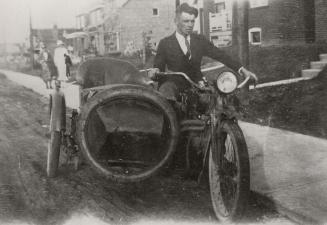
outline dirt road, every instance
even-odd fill
[[[45,175],[47,143],[47,129],[45,125],[48,124],[47,107],[47,100],[39,95],[6,79],[3,75],[0,75],[0,194],[0,225],[7,221],[11,223],[16,221],[28,224],[79,224],[78,219],[88,221],[87,218],[92,218],[107,224],[128,224],[143,223],[143,221],[167,221],[212,223],[216,222],[212,213],[210,200],[206,188],[198,185],[195,181],[183,179],[177,175],[168,177],[160,176],[139,184],[116,184],[105,179],[85,164],[79,171],[74,171],[70,165],[61,165],[58,178],[48,179]],[[249,209],[245,216],[244,223],[276,223],[291,224],[288,220],[282,217],[271,208],[265,206],[268,200],[252,193]],[[87,224],[97,224],[94,221]]]

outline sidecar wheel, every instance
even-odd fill
[[[56,131],[51,131],[51,135],[50,140],[48,144],[48,148],[47,165],[47,175],[48,177],[52,177],[56,176],[57,171],[59,163],[60,150],[61,142],[61,137],[60,132]]]
[[[219,220],[223,222],[230,221],[235,221],[241,217],[247,205],[250,185],[250,172],[248,150],[242,131],[237,124],[231,121],[224,121],[221,127],[221,139],[216,141],[216,146],[210,146],[209,161],[209,182],[211,198],[212,203],[215,214]],[[219,157],[221,166],[219,166]]]

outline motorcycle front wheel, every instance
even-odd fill
[[[247,205],[250,185],[250,171],[248,149],[242,132],[239,126],[235,122],[227,120],[222,123],[220,128],[220,138],[216,137],[216,141],[211,143],[209,157],[209,183],[212,205],[216,216],[221,222],[234,221],[240,219]]]

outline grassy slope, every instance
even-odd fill
[[[273,127],[285,129],[315,136],[327,138],[327,69],[324,69],[317,77],[311,80],[286,85],[264,88],[251,91],[250,98],[250,104],[247,106],[240,107],[243,120]]]
[[[250,105],[239,107],[238,100],[234,101],[239,111],[240,111],[241,119],[247,121],[278,128],[280,128],[297,132],[327,138],[327,68],[319,74],[319,76],[311,80],[292,84],[265,88],[252,90],[250,93]],[[211,60],[206,58],[206,63],[211,66],[217,65]],[[151,63],[147,66],[151,68]]]

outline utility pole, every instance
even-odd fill
[[[3,30],[4,44],[3,42],[4,50],[5,62],[5,66],[8,67],[7,54],[7,35],[6,31],[7,33],[6,25],[3,26]]]
[[[142,34],[142,40],[143,44],[142,49],[143,47],[142,52],[143,52],[142,56],[142,62],[144,67],[145,65],[147,60],[146,56],[147,46],[147,35],[145,31],[143,31]]]
[[[202,22],[201,27],[202,25],[202,33],[206,38],[210,40],[210,17],[210,13],[214,13],[214,0],[203,0],[203,12],[198,14],[203,17],[201,18]]]
[[[180,0],[175,0],[175,5],[177,8],[180,4]]]
[[[30,38],[29,36],[30,40],[30,44],[31,58],[30,57],[31,61],[31,67],[33,71],[34,67],[34,39],[33,35],[32,20],[31,10],[29,6],[29,22]]]
[[[234,0],[233,5],[233,19],[232,24],[233,22],[232,29],[232,43],[234,47],[237,51],[238,56],[244,66],[247,67],[249,66],[249,40],[248,36],[249,16],[249,1],[247,0]]]
[[[249,39],[248,35],[249,17],[249,0],[233,0],[233,7],[232,12],[233,16],[232,23],[232,44],[234,49],[237,53],[238,58],[244,67],[249,68]],[[243,105],[249,105],[249,83],[242,88],[241,92],[240,99]]]

